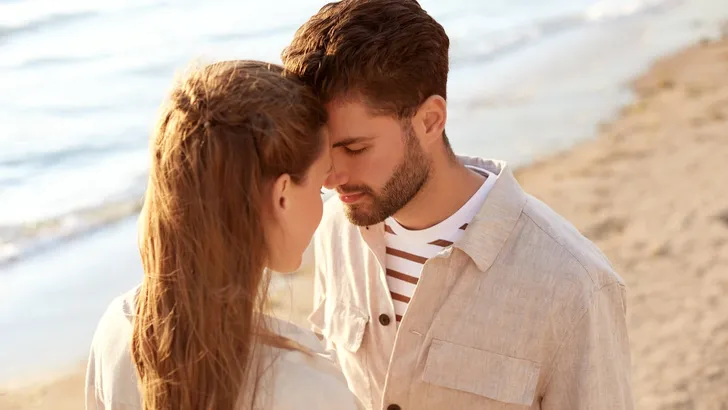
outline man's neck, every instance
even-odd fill
[[[438,164],[433,164],[429,179],[415,197],[404,207],[393,216],[398,223],[407,229],[416,230],[425,229],[440,223],[459,210],[475,193],[483,184],[485,177],[469,169],[458,161],[445,160]]]

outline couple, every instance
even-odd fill
[[[282,55],[284,67],[250,61],[220,62],[189,73],[173,90],[151,141],[151,173],[140,222],[140,248],[145,274],[142,285],[113,302],[99,324],[92,347],[87,384],[87,409],[234,409],[632,409],[629,347],[625,322],[625,285],[599,250],[547,206],[522,191],[505,162],[455,156],[445,135],[449,37],[415,0],[346,0],[327,5],[300,28]],[[325,348],[313,334],[264,314],[270,271],[295,271],[315,230],[315,293],[310,321],[325,343]],[[322,205],[320,187],[335,189],[340,196]]]

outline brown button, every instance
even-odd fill
[[[379,322],[384,326],[388,326],[391,322],[391,321],[390,317],[386,314],[381,314],[379,317]]]
[[[395,404],[390,404],[387,408],[387,410],[401,410],[401,407],[399,405]]]

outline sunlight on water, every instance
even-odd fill
[[[146,141],[155,114],[174,73],[193,59],[246,58],[278,61],[280,52],[297,27],[323,4],[319,1],[258,2],[244,5],[235,1],[219,0],[204,3],[160,1],[77,1],[63,2],[32,0],[0,4],[0,90],[0,121],[5,125],[0,137],[0,248],[0,261],[21,257],[26,249],[37,249],[38,243],[73,235],[122,217],[119,208],[134,212],[144,187],[147,159]],[[452,77],[450,83],[449,102],[454,146],[473,148],[472,139],[480,134],[469,129],[470,107],[477,104],[489,82],[488,76],[473,76],[466,72],[471,67],[482,70],[483,65],[554,35],[579,29],[593,20],[634,14],[657,5],[658,0],[562,0],[547,2],[532,0],[482,2],[460,0],[445,2],[432,0],[421,2],[444,25],[451,38]],[[499,138],[477,143],[493,145],[509,159],[519,159],[524,148]]]

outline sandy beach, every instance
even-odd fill
[[[634,103],[624,108],[618,120],[602,127],[599,138],[520,170],[518,177],[525,188],[563,214],[604,250],[628,284],[630,337],[632,347],[635,396],[638,409],[728,409],[728,286],[728,144],[728,34],[722,40],[703,43],[660,61],[646,74],[635,80],[634,87],[639,97]]]
[[[625,107],[615,120],[601,126],[596,138],[518,170],[517,176],[526,190],[543,200],[565,216],[604,250],[629,286],[629,321],[631,336],[635,398],[638,409],[727,409],[728,404],[728,300],[723,296],[728,290],[728,191],[725,187],[728,176],[728,36],[720,40],[706,41],[659,61],[633,84],[637,97],[633,103]],[[0,392],[0,410],[45,409],[62,410],[83,408],[83,364],[50,382]],[[307,271],[289,278],[274,296],[274,309],[278,315],[302,324],[311,304],[311,272]]]

